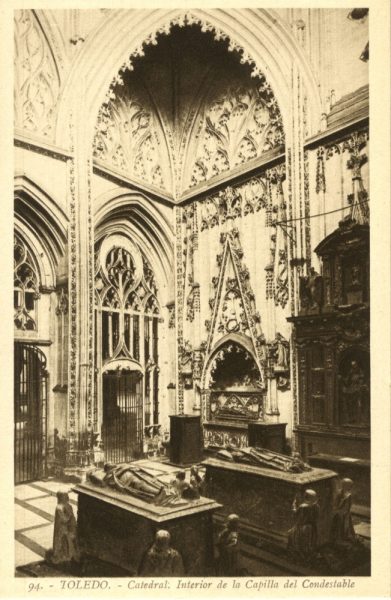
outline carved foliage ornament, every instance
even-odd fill
[[[119,88],[124,84],[123,73],[133,70],[132,59],[143,56],[145,46],[158,44],[158,35],[168,35],[173,26],[199,25],[202,32],[211,32],[216,40],[228,40],[228,50],[239,52],[241,64],[248,63],[253,66],[252,77],[258,77],[261,81],[247,88],[238,87],[226,89],[220,96],[207,99],[202,112],[197,145],[190,154],[195,154],[195,160],[187,170],[191,174],[186,186],[193,186],[233,167],[259,156],[265,151],[284,144],[284,135],[280,111],[271,89],[250,55],[233,39],[210,23],[187,10],[157,27],[130,55],[111,82],[99,114],[93,156],[109,162],[118,168],[128,170],[131,174],[160,188],[171,189],[171,184],[168,180],[170,168],[163,174],[162,163],[166,155],[159,152],[159,139],[158,126],[154,123],[150,109],[137,99],[126,97],[126,92]],[[172,155],[172,164],[183,164],[183,158]],[[166,131],[168,139],[172,133]]]
[[[215,195],[207,198],[201,205],[201,223],[200,227],[201,231],[217,226],[231,220],[257,212],[266,207],[268,202],[267,191],[267,182],[266,177],[253,177],[250,181],[242,185],[233,187],[229,186]]]
[[[60,85],[60,80],[54,59],[46,39],[32,10],[16,10],[14,18],[15,30],[15,40],[14,63],[15,125],[45,137],[50,137],[53,133],[55,114]]]
[[[281,115],[272,91],[263,76],[260,83],[250,88],[229,88],[210,104],[204,108],[204,113],[201,119],[202,127],[196,152],[196,156],[192,170],[190,186],[194,186],[236,166],[258,157],[264,152],[284,144],[284,136]]]
[[[102,105],[98,117],[94,142],[94,158],[99,159],[118,169],[126,172],[131,176],[151,184],[161,189],[166,189],[169,185],[163,175],[159,133],[159,128],[155,121],[152,111],[138,99],[131,96],[128,89],[117,86],[107,103]]]

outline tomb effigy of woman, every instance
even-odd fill
[[[220,459],[274,469],[280,471],[294,473],[300,473],[313,470],[313,468],[303,461],[298,453],[293,453],[291,457],[283,454],[261,448],[250,447],[238,449],[228,446],[226,449],[217,451],[215,456]]]
[[[145,557],[148,550],[155,560],[157,554],[163,561],[167,549],[161,548],[162,543],[156,540],[157,531],[168,531],[173,546],[182,558],[184,574],[194,576],[213,574],[213,531],[212,514],[221,506],[212,499],[201,497],[198,488],[193,481],[187,482],[182,471],[176,474],[176,478],[168,483],[162,481],[141,466],[133,463],[127,464],[106,463],[102,469],[94,469],[89,472],[84,483],[77,484],[74,490],[78,495],[78,540],[85,564],[97,559],[107,564],[119,567],[134,576],[145,573]]]

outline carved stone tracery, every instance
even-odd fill
[[[15,35],[14,74],[15,125],[28,131],[48,138],[53,135],[55,120],[55,113],[57,105],[60,86],[60,78],[54,58],[48,43],[37,18],[32,10],[23,9],[15,11],[14,19]]]
[[[213,279],[212,284],[215,289],[215,296],[209,300],[212,313],[210,322],[204,323],[209,332],[206,347],[207,354],[220,338],[227,334],[240,333],[248,338],[252,344],[260,366],[265,365],[264,337],[262,333],[260,322],[260,316],[256,309],[255,296],[251,288],[249,272],[243,261],[243,252],[239,239],[239,232],[234,228],[230,232],[221,234],[220,240],[223,247],[220,264],[219,277]]]
[[[190,182],[190,186],[194,186],[213,177],[260,156],[264,152],[284,144],[284,136],[280,112],[272,91],[263,77],[261,83],[250,88],[226,89],[209,105],[204,108],[204,112],[200,119],[202,125]]]
[[[34,263],[32,256],[22,239],[15,234],[14,239],[14,322],[16,329],[23,330],[37,330],[36,315],[36,301],[40,298],[39,287],[39,275]]]

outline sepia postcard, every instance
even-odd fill
[[[1,239],[3,337],[0,346],[3,373],[1,513],[1,597],[183,597],[390,596],[390,581],[390,8],[387,2],[270,2],[177,4],[80,2],[13,2],[1,8],[2,120],[3,144]]]

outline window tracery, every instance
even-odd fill
[[[39,287],[39,276],[37,271],[31,254],[20,237],[15,235],[14,240],[14,323],[17,330],[37,330],[36,307],[36,301],[40,298]]]
[[[97,340],[100,340],[100,348],[97,348],[100,361],[105,364],[118,359],[127,359],[138,363],[144,375],[144,418],[146,427],[158,423],[158,382],[159,378],[158,355],[158,332],[160,316],[160,308],[156,295],[158,291],[153,270],[149,262],[135,244],[129,243],[121,236],[115,236],[112,244],[107,237],[97,246],[95,283],[97,320]]]

